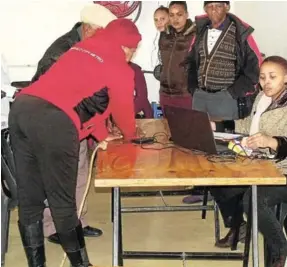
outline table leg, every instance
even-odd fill
[[[121,192],[119,188],[119,248],[118,246],[119,250],[119,265],[117,266],[123,266],[123,248],[122,231],[122,215],[121,198]]]
[[[257,194],[257,187],[258,186],[254,185],[252,187],[252,240],[253,258],[253,267],[259,267],[259,263],[258,244],[258,219]]]
[[[113,224],[113,220],[115,219],[113,219],[114,213],[114,200],[113,202],[114,196],[114,191],[112,187],[111,194],[111,221]]]
[[[118,188],[113,188],[113,239],[113,255],[112,262],[113,266],[121,266],[123,265],[122,258],[122,237],[121,230],[122,232],[121,225],[121,219],[120,198],[120,189]]]
[[[220,238],[220,231],[219,216],[219,209],[217,204],[215,200],[214,203],[214,216],[215,232],[215,242],[218,242]]]

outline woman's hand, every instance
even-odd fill
[[[109,134],[105,140],[104,141],[108,142],[119,139],[123,138],[123,136],[118,134]]]
[[[261,133],[257,133],[253,135],[247,138],[246,137],[245,144],[246,146],[252,149],[262,148],[266,148],[268,147],[276,151],[277,149],[278,144],[277,140],[270,136]]]
[[[146,136],[145,135],[145,133],[140,127],[136,126],[136,137],[139,138]]]

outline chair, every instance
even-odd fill
[[[151,104],[153,112],[153,113],[154,118],[159,118],[163,117],[163,113],[161,108],[160,105],[155,102],[152,102]]]
[[[7,251],[8,247],[9,228],[10,218],[10,211],[16,207],[18,203],[17,198],[17,190],[15,178],[15,168],[12,150],[11,150],[8,139],[8,130],[2,130],[1,133],[1,193],[1,221],[2,219],[1,228],[1,266],[4,266],[5,262],[5,255]]]

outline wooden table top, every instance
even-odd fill
[[[167,186],[194,186],[199,185],[203,186],[218,185],[275,185],[286,184],[286,178],[275,166],[273,162],[265,160],[254,160],[238,158],[235,162],[229,163],[215,162],[211,162],[206,156],[192,153],[191,151],[180,148],[172,148],[157,150],[143,149],[138,145],[128,143],[117,142],[109,143],[107,151],[100,151],[97,158],[95,184],[96,187],[144,187]],[[169,140],[162,132],[169,134],[167,122],[163,119],[159,120],[138,120],[137,124],[142,129],[146,136],[151,136],[158,132],[158,140],[165,143]],[[144,147],[159,149],[165,146],[156,144]]]

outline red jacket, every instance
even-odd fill
[[[134,94],[134,73],[126,61],[124,52],[121,48],[104,35],[102,30],[98,30],[93,37],[78,43],[71,49],[60,57],[58,61],[36,82],[22,90],[20,94],[26,94],[38,97],[48,101],[62,110],[71,118],[79,132],[79,139],[81,140],[92,134],[96,139],[100,141],[106,138],[108,134],[105,124],[106,118],[111,114],[126,139],[131,139],[135,134]],[[97,114],[88,121],[83,124],[81,123],[78,114],[73,110],[83,99],[92,95],[104,87],[108,87],[109,100],[109,104],[105,112],[101,115]]]

